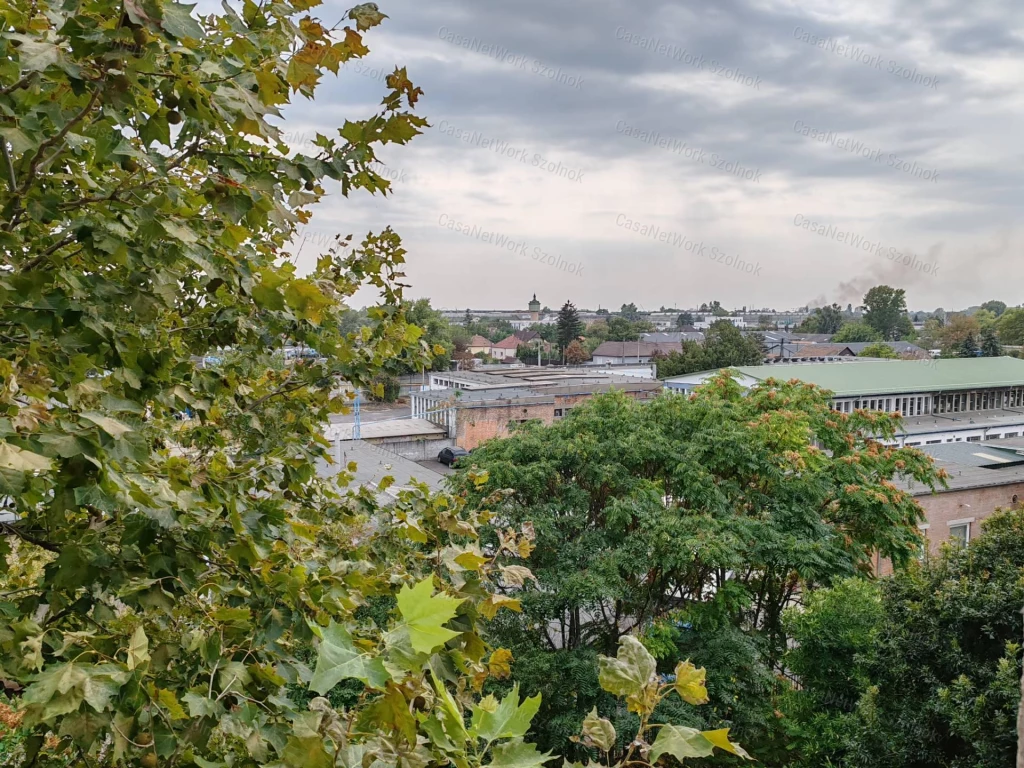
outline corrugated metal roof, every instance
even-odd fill
[[[795,379],[827,389],[839,396],[931,392],[1024,385],[1024,360],[1007,357],[979,358],[862,362],[850,365],[818,364],[755,366],[742,366],[735,369],[747,376],[760,380],[771,378],[783,380]]]

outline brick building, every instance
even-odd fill
[[[618,389],[635,398],[647,400],[656,397],[662,390],[661,383],[651,377],[628,376],[584,369],[552,368],[525,369],[500,373],[468,372],[432,374],[431,390],[413,393],[411,397],[413,419],[425,419],[444,428],[459,447],[471,449],[492,438],[508,437],[512,425],[535,419],[545,424],[551,424],[564,417],[570,409],[598,394]]]
[[[944,543],[951,542],[969,546],[971,540],[979,534],[981,522],[1000,508],[1013,508],[1024,502],[1024,439],[1010,439],[994,444],[958,443],[924,446],[919,448],[934,459],[936,467],[944,469],[949,476],[947,489],[938,488],[935,492],[920,484],[909,482],[907,486],[925,512],[925,522],[919,525],[929,553],[936,554]],[[891,573],[891,563],[877,557],[876,570],[881,574]]]

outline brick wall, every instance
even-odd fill
[[[525,402],[510,404],[489,404],[479,407],[466,407],[457,409],[456,432],[455,442],[457,446],[470,450],[489,439],[509,436],[509,422],[538,419],[548,426],[565,414],[565,410],[573,407],[591,398],[593,394],[578,394],[562,395],[558,394],[549,399],[545,398],[543,402],[531,403]],[[661,389],[653,389],[625,393],[637,399],[648,399],[657,395]],[[561,413],[556,417],[556,410]]]
[[[922,533],[926,538],[929,552],[937,553],[943,543],[949,540],[950,523],[956,521],[970,521],[969,537],[973,539],[981,533],[980,523],[997,509],[1013,507],[1015,494],[1020,502],[1024,502],[1024,482],[992,487],[948,491],[936,494],[918,497],[917,500],[925,512],[926,519]],[[892,574],[891,563],[887,560],[876,557],[876,569],[880,575]]]

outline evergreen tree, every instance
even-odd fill
[[[473,322],[473,318],[469,308],[467,308],[464,318],[464,326],[469,327]]]
[[[960,346],[959,353],[959,357],[977,357],[980,350],[973,332],[966,336]]]
[[[687,326],[692,326],[694,322],[693,315],[689,312],[684,312],[679,314],[677,318],[676,325],[681,328]]]
[[[572,302],[567,301],[559,312],[557,324],[558,333],[557,338],[558,346],[563,356],[570,343],[574,341],[582,334],[583,326],[577,310]]]
[[[1002,347],[996,335],[995,331],[991,328],[987,328],[982,331],[982,339],[981,348],[982,356],[987,357],[997,357],[1002,356],[1003,352]]]

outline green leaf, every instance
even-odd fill
[[[519,739],[497,745],[492,748],[491,761],[487,768],[538,768],[551,758],[551,753],[541,753],[534,744],[526,743]]]
[[[289,738],[281,756],[285,765],[295,768],[332,768],[333,761],[324,748],[323,739],[317,736],[308,736],[300,738],[294,736]]]
[[[323,638],[319,645],[316,668],[309,687],[320,695],[325,695],[343,679],[352,678],[360,680],[373,689],[383,691],[390,676],[384,666],[381,658],[362,653],[356,649],[349,633],[341,626],[332,621],[327,628],[322,631]]]
[[[700,705],[709,702],[706,686],[706,672],[704,668],[697,669],[690,661],[686,660],[677,664],[675,671],[676,680],[673,687],[683,700],[691,704]]]
[[[190,244],[197,242],[198,238],[195,232],[188,226],[169,219],[160,220],[160,225],[169,235],[182,242]]]
[[[195,3],[191,5],[173,2],[163,3],[163,19],[161,23],[162,28],[177,39],[188,38],[199,40],[203,38],[204,32],[201,26],[191,15],[191,10],[195,7]]]
[[[621,696],[627,696],[640,693],[656,672],[656,661],[639,640],[632,636],[626,635],[620,638],[618,652],[615,658],[598,656],[599,682],[603,690]]]
[[[164,709],[170,720],[182,720],[188,717],[172,691],[167,689],[157,689],[157,703]]]
[[[97,412],[83,412],[80,417],[91,422],[102,429],[114,438],[120,438],[125,434],[133,431],[131,428],[112,418]]]
[[[599,717],[596,705],[584,720],[582,732],[583,736],[603,751],[608,751],[616,744],[616,733],[613,725],[609,720]]]
[[[404,585],[396,598],[399,610],[409,631],[410,642],[414,650],[421,653],[429,653],[461,633],[441,626],[454,617],[458,606],[464,601],[443,595],[433,596],[432,578],[428,577],[412,588]]]
[[[60,50],[54,43],[35,39],[27,35],[15,33],[6,33],[10,39],[20,41],[20,45],[16,48],[19,58],[22,72],[42,71],[52,64],[60,60]]]
[[[501,738],[513,738],[525,736],[541,704],[541,694],[527,699],[520,704],[518,682],[499,705],[490,695],[474,707],[471,732],[474,735],[488,742]]]
[[[651,749],[649,760],[652,765],[662,754],[670,754],[680,761],[689,758],[712,756],[714,744],[697,729],[667,724],[660,728]]]

